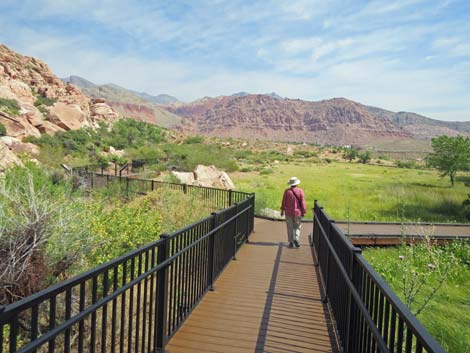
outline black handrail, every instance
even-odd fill
[[[127,186],[135,184],[135,191],[142,193],[159,186],[164,187],[174,187],[182,192],[197,193],[205,199],[210,207],[223,209],[205,218],[168,235],[161,235],[160,239],[86,272],[0,309],[0,353],[56,351],[71,352],[156,352],[163,351],[167,341],[172,337],[208,290],[213,289],[214,282],[252,232],[254,219],[254,195],[235,191],[159,182],[151,180],[126,178],[90,172],[88,168],[83,168],[79,173],[90,179],[89,187],[99,187],[106,178],[106,185],[114,179],[125,180]]]
[[[312,241],[320,271],[324,294],[324,300],[329,303],[334,317],[342,351],[348,353],[379,352],[383,353],[400,352],[412,352],[445,353],[444,349],[435,340],[363,257],[359,248],[354,247],[338,226],[330,218],[315,200],[314,215],[314,224]]]

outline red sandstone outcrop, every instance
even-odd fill
[[[0,44],[0,97],[16,101],[20,109],[16,112],[6,109],[0,105],[0,122],[6,127],[8,135],[20,138],[27,136],[38,136],[42,133],[52,134],[59,131],[97,126],[98,122],[103,121],[112,122],[121,116],[102,100],[92,100],[82,93],[80,89],[70,84],[65,83],[55,76],[46,64],[36,58],[24,56],[14,52],[5,46]],[[44,104],[40,104],[41,100]]]

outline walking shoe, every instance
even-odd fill
[[[296,240],[294,240],[294,244],[296,248],[299,248],[300,246],[299,242]]]
[[[288,247],[289,248],[293,248],[293,246],[294,246],[292,242],[289,242]]]

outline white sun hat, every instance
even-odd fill
[[[296,177],[291,177],[289,181],[288,180],[288,185],[292,186],[296,186],[296,185],[300,184],[300,180]]]

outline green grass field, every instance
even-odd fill
[[[259,172],[235,173],[232,177],[238,189],[252,192],[256,192],[257,210],[267,207],[278,210],[281,202],[283,190],[287,187],[286,182],[292,176],[297,176],[302,182],[300,186],[305,190],[308,208],[312,207],[316,198],[332,217],[337,220],[390,221],[462,222],[469,222],[463,213],[462,203],[470,192],[470,188],[464,185],[470,182],[470,174],[458,174],[456,185],[452,188],[448,179],[439,176],[438,172],[433,170],[405,169],[355,163],[334,163],[327,164],[292,163],[273,165],[273,173],[261,175]]]
[[[470,353],[470,337],[469,333],[470,321],[470,298],[469,294],[470,282],[470,261],[468,249],[470,249],[470,244],[460,249],[466,249],[465,253],[460,253],[460,260],[453,267],[445,284],[437,293],[435,297],[430,301],[428,306],[418,317],[421,323],[428,329],[431,334],[443,347],[449,353]],[[401,278],[399,273],[390,273],[389,269],[399,261],[400,248],[367,248],[363,253],[367,260],[371,263],[378,273],[384,277],[392,289],[403,299],[403,296],[400,290],[401,284]],[[422,302],[423,296],[419,295],[418,300]]]

